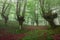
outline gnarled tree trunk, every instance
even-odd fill
[[[51,26],[52,28],[56,28],[56,24],[54,23],[54,19],[57,18],[57,13],[52,13],[52,11],[54,10],[50,9],[50,6],[48,12],[45,12],[44,7],[44,0],[39,0],[40,2],[40,6],[42,11],[42,15],[45,20],[48,21],[48,22]]]
[[[25,14],[26,2],[25,2],[22,14],[22,17],[20,14],[21,9],[21,5],[20,0],[17,0],[16,8],[16,12],[17,20],[19,24],[19,28],[20,30],[23,29],[23,22],[25,21],[24,16],[25,18]],[[23,1],[24,0],[22,0],[22,1]]]
[[[51,26],[52,28],[56,28],[56,24],[54,23],[54,19],[57,18],[57,13],[53,14],[49,14],[43,15],[43,17],[47,22],[48,20],[48,22]]]

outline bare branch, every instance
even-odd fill
[[[18,18],[20,15],[21,5],[19,0],[17,0],[16,9],[16,14]]]
[[[25,16],[25,12],[27,3],[27,0],[25,0],[24,6],[22,14],[23,18]]]
[[[3,4],[2,9],[2,14],[6,13],[5,12],[4,10],[5,8],[6,0]]]
[[[19,16],[18,11],[18,0],[17,0],[16,9],[16,15]]]
[[[10,4],[9,2],[4,10],[5,12],[7,10],[10,5]]]
[[[42,14],[46,13],[45,12],[44,7],[44,0],[39,0],[41,9],[42,10]]]
[[[11,7],[11,4],[10,4],[8,9],[7,12],[8,10],[7,14],[8,12],[7,17],[9,15]]]

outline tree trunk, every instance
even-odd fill
[[[57,13],[55,14],[49,13],[51,14],[44,14],[43,16],[46,21],[48,21],[48,22],[51,26],[52,28],[56,28],[56,24],[54,23],[54,19],[57,18]]]
[[[38,27],[38,20],[36,20],[36,24]]]
[[[48,19],[48,23],[50,24],[51,28],[54,28],[52,29],[56,28],[56,24],[55,26],[54,20],[49,21]]]
[[[19,22],[19,29],[22,30],[23,28],[23,23],[21,22]]]
[[[19,28],[21,31],[22,28],[21,24],[19,22]]]

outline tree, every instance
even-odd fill
[[[33,26],[35,22],[38,27],[38,13],[36,12],[38,12],[37,8],[38,4],[37,6],[37,1],[35,0],[34,2],[32,1],[30,2],[28,6],[30,10],[29,9],[30,13],[29,11],[30,15],[31,23]],[[33,2],[33,4],[31,3]]]
[[[7,24],[8,20],[9,13],[11,8],[11,6],[10,2],[8,3],[5,2],[8,0],[5,0],[2,6],[2,10],[1,15],[5,22],[3,23]]]
[[[37,26],[38,26],[38,16],[37,11],[35,6],[34,9],[34,20]]]
[[[21,1],[19,0],[17,0],[16,8],[16,12],[17,20],[19,23],[20,29],[23,29],[23,25],[22,27],[24,20],[25,22],[24,16],[25,18],[25,14],[26,4],[27,3],[26,0],[25,1],[23,10],[22,15],[23,16],[20,15],[21,9]],[[22,1],[23,1],[24,0],[22,0]]]
[[[56,28],[56,24],[54,23],[54,19],[57,18],[57,13],[52,13],[53,10],[49,7],[47,8],[49,8],[47,13],[46,11],[45,13],[44,4],[44,0],[39,0],[41,9],[42,11],[43,18],[47,21],[48,21],[48,22],[51,26],[52,28]]]
[[[38,13],[37,6],[38,8],[37,2],[36,0],[34,10],[35,20],[37,27],[38,25],[38,14],[37,11]]]

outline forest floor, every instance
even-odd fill
[[[53,31],[49,30],[51,31],[47,31],[47,28],[41,26],[41,28],[39,27],[35,27],[29,26],[31,27],[27,27],[23,30],[21,30],[14,28],[5,28],[7,27],[3,28],[0,28],[0,40],[46,40],[47,34],[48,33],[49,34],[53,34]],[[57,33],[59,37],[58,40],[60,40],[60,33],[58,34],[57,32],[56,35]],[[43,35],[43,37],[41,36],[39,35]],[[52,40],[51,37],[50,40]],[[26,30],[25,31],[25,29],[26,29]],[[49,35],[48,34],[48,36],[49,36]]]
[[[22,30],[19,29],[18,25],[15,25],[13,22],[11,26],[11,24],[5,25],[2,23],[0,23],[0,40],[54,40],[52,39],[56,40],[60,40],[60,27],[59,27],[55,29],[48,29],[48,27],[46,26],[24,26],[24,29]]]
[[[2,27],[4,28],[0,28],[0,40],[18,40],[18,39],[22,40],[23,37],[27,35],[27,33],[25,32],[20,33],[18,30],[20,29],[13,28],[14,27],[10,28],[4,27],[6,28]],[[35,27],[31,26],[29,27],[25,27],[24,31],[25,29],[31,31],[38,29],[41,30],[45,30],[47,28],[43,27]],[[22,30],[20,30],[20,31],[21,31]],[[16,33],[17,32],[19,33]]]

